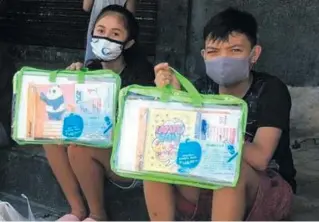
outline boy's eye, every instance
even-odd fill
[[[217,50],[208,50],[207,53],[211,54],[212,53],[217,53]]]
[[[236,50],[236,48],[231,50],[234,52],[242,52],[242,50],[237,48]]]

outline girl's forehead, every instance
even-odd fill
[[[113,26],[117,26],[117,28],[120,28],[125,29],[125,24],[123,16],[121,14],[114,12],[109,12],[104,15],[104,16],[100,18],[96,24],[96,26],[100,25],[101,26],[108,27]]]

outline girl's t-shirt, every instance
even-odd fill
[[[128,63],[121,73],[119,74],[121,78],[122,82],[121,87],[125,87],[129,85],[136,84],[144,86],[155,86],[154,81],[155,78],[154,69],[153,65],[146,59],[142,59],[134,61],[134,63]],[[89,70],[97,70],[102,69],[102,67],[101,62],[97,60],[93,60],[87,64],[87,68],[89,68]]]

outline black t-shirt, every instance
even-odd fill
[[[155,78],[154,69],[153,65],[146,60],[144,61],[137,62],[133,65],[135,66],[128,65],[126,66],[120,75],[122,80],[122,87],[125,87],[129,85],[136,84],[144,86],[155,86],[154,81]]]
[[[153,65],[146,59],[140,59],[133,62],[135,63],[128,63],[125,67],[123,71],[119,74],[122,82],[121,87],[125,87],[129,85],[136,84],[144,86],[153,86],[155,77]],[[97,70],[102,69],[102,66],[100,61],[96,60],[92,61],[87,64],[87,68],[89,68],[89,70]]]
[[[282,130],[282,134],[278,145],[275,151],[269,166],[276,166],[278,171],[281,175],[292,187],[295,192],[296,188],[296,183],[295,179],[296,171],[294,167],[292,155],[290,147],[290,121],[291,99],[287,86],[280,80],[276,77],[268,74],[256,72],[252,72],[253,77],[253,81],[247,93],[243,98],[248,104],[248,117],[245,138],[246,141],[252,142],[259,127],[274,127]],[[218,85],[206,76],[207,77],[202,78],[195,82],[195,87],[203,94],[219,94],[219,89]]]

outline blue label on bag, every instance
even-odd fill
[[[84,122],[82,117],[79,115],[72,113],[70,115],[64,118],[63,125],[62,133],[64,137],[69,138],[78,138],[82,135],[84,126]]]
[[[177,159],[176,164],[180,167],[178,171],[181,173],[184,173],[191,169],[193,169],[197,167],[201,159],[202,155],[202,149],[200,144],[196,141],[186,140],[185,142],[181,142],[177,153]]]

